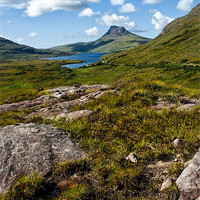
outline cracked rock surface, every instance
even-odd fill
[[[73,161],[86,158],[87,154],[78,147],[69,137],[65,132],[57,128],[50,125],[43,125],[31,123],[27,124],[12,125],[0,128],[0,193],[3,193],[9,190],[11,185],[16,178],[21,175],[26,174],[33,172],[37,172],[42,175],[44,175],[53,170],[56,162],[63,162],[67,160]]]

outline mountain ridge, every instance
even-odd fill
[[[36,57],[45,56],[43,57],[49,56],[47,57],[56,56],[60,56],[71,55],[71,53],[57,51],[53,50],[41,49],[36,49],[36,48],[25,45],[19,44],[10,40],[0,37],[0,53],[1,59],[20,58],[25,58]]]
[[[94,41],[88,42],[81,42],[70,44],[58,46],[51,48],[52,50],[56,50],[74,52],[84,53],[88,52],[93,53],[106,53],[119,52],[119,51],[128,49],[132,47],[137,46],[141,44],[147,43],[150,39],[146,38],[143,37],[130,32],[123,27],[113,26],[111,26],[109,30],[100,38]]]
[[[160,34],[156,38],[152,40],[149,43],[115,54],[103,57],[109,62],[115,63],[136,64],[148,64],[162,62],[180,62],[184,60],[187,60],[191,62],[199,62],[200,60],[200,16],[200,4],[199,4],[191,10],[186,16],[180,17],[176,19],[166,26]]]

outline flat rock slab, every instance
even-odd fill
[[[68,112],[66,119],[67,121],[76,119],[81,118],[87,117],[91,115],[93,112],[94,111],[88,110],[79,110],[81,111],[77,111],[69,113]]]
[[[7,126],[0,129],[0,193],[4,193],[6,191],[10,189],[11,184],[15,181],[16,177],[21,175],[33,172],[38,172],[39,174],[44,175],[53,170],[56,162],[63,162],[67,160],[73,161],[86,158],[87,154],[79,149],[79,148],[75,143],[71,141],[68,135],[63,131],[57,128],[50,125],[41,125],[32,123],[30,124],[23,124]]]
[[[192,200],[197,199],[200,195],[200,149],[199,151],[189,163],[177,180],[176,183],[180,191],[180,196],[179,200]]]

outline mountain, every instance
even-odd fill
[[[107,53],[116,52],[128,49],[137,46],[141,44],[147,43],[150,39],[139,36],[128,31],[123,27],[113,26],[111,26],[107,33],[97,40],[96,41],[88,42],[77,43],[65,45],[54,47],[51,49],[56,50],[74,52],[79,52],[86,53],[84,52],[99,53]]]
[[[200,62],[200,3],[195,7],[194,7],[190,13],[183,17],[178,18],[166,26],[163,30],[160,35],[146,44],[118,53],[103,57],[109,62],[115,63],[136,64],[147,63],[170,62],[183,62],[188,60],[188,62]]]
[[[0,37],[0,55],[1,59],[14,58],[22,58],[39,57],[44,57],[48,56],[50,57],[52,56],[71,55],[71,53],[56,51],[42,49],[38,49],[24,45],[19,44],[7,39]]]

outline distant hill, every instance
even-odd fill
[[[7,39],[0,37],[0,55],[1,59],[6,59],[15,58],[19,59],[20,58],[40,57],[53,56],[60,56],[71,55],[71,53],[57,51],[41,49],[38,49],[24,45],[19,44]]]
[[[140,63],[156,63],[165,61],[168,62],[183,62],[188,60],[188,62],[200,62],[200,4],[198,4],[190,13],[183,17],[178,18],[169,24],[165,27],[160,35],[146,44],[118,53],[110,55],[104,57],[107,61],[115,63],[133,64],[135,63],[139,64]]]
[[[139,36],[128,31],[123,27],[113,26],[111,26],[107,33],[97,40],[96,41],[88,42],[84,42],[71,44],[59,46],[51,48],[52,50],[56,50],[72,52],[79,52],[84,53],[88,52],[95,53],[106,53],[117,52],[131,48],[148,42],[150,39]]]

